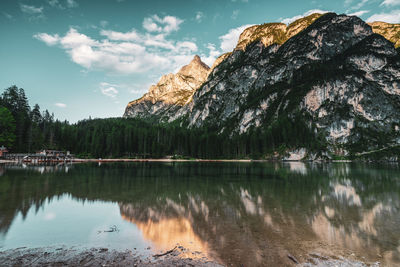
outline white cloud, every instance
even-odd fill
[[[103,30],[99,33],[102,35],[107,37],[108,39],[118,41],[136,41],[141,39],[138,33],[134,29],[129,32],[124,33],[120,32],[113,31],[107,30]]]
[[[22,12],[28,14],[33,15],[42,14],[43,10],[43,7],[37,7],[29,5],[21,4],[20,3],[20,8]]]
[[[64,50],[70,57],[73,62],[83,67],[86,74],[89,71],[102,71],[108,73],[125,75],[135,73],[143,73],[151,70],[154,73],[162,73],[176,71],[190,62],[196,53],[200,54],[204,62],[210,66],[214,63],[215,59],[223,53],[232,51],[236,45],[240,34],[242,33],[244,29],[253,25],[245,25],[230,30],[225,34],[219,37],[220,44],[207,44],[206,49],[200,52],[195,40],[187,40],[179,41],[171,39],[168,33],[178,28],[182,20],[176,19],[167,19],[173,16],[166,16],[162,18],[152,16],[153,20],[158,26],[156,27],[162,27],[161,32],[140,32],[135,29],[125,32],[121,32],[101,29],[99,33],[103,38],[95,39],[79,31],[75,28],[72,28],[64,35],[44,33],[37,33],[33,37],[50,46],[57,46]],[[114,89],[118,92],[118,86],[112,85],[105,87],[103,84],[102,93],[108,95],[116,95]],[[166,23],[160,23],[161,20]],[[175,24],[171,21],[177,21]]]
[[[133,43],[129,42],[113,43],[108,41],[104,41],[101,45],[101,50],[104,52],[108,52],[114,54],[124,54],[137,55],[143,53],[144,53],[146,48],[138,44]]]
[[[69,8],[73,8],[78,7],[78,3],[74,0],[67,0],[66,3],[67,7]]]
[[[65,108],[68,106],[66,104],[62,103],[55,103],[54,105],[60,108]]]
[[[400,5],[400,0],[384,0],[381,4],[381,5],[388,6],[393,6]]]
[[[65,0],[65,5],[62,5],[60,2],[60,0],[48,0],[47,2],[51,7],[60,9],[71,8],[75,8],[79,6],[76,0]]]
[[[177,46],[177,50],[187,50],[189,52],[196,52],[198,49],[196,44],[192,42],[188,41],[184,41],[182,42],[178,42],[176,48]]]
[[[232,13],[231,18],[234,20],[236,20],[239,14],[239,10],[234,10]]]
[[[103,82],[101,83],[100,84],[100,89],[102,94],[111,98],[116,98],[116,97],[119,92],[115,87],[117,86],[115,85],[104,82]]]
[[[371,1],[369,0],[360,0],[358,3],[348,9],[346,12],[347,13],[351,12],[353,10],[358,10],[364,6],[368,1]],[[352,4],[353,1],[349,1],[346,3],[351,4]]]
[[[376,14],[373,15],[367,19],[367,22],[381,21],[391,23],[400,23],[400,10],[392,10],[392,11],[388,13],[384,13]]]
[[[279,19],[282,23],[287,24],[289,24],[297,20],[310,15],[316,13],[324,14],[330,11],[326,11],[317,9],[313,9],[306,12],[301,15],[298,15],[290,18],[280,19]]]
[[[208,43],[206,47],[207,47],[208,51],[208,54],[205,54],[201,55],[202,61],[207,64],[207,65],[211,67],[215,61],[223,52],[219,51],[214,44],[210,43]]]
[[[13,18],[13,16],[12,15],[5,12],[2,12],[2,13],[7,19],[12,20]]]
[[[349,6],[351,4],[353,4],[351,3],[355,0],[345,0],[344,3],[345,6]]]
[[[355,12],[347,15],[351,16],[354,16],[361,17],[361,16],[370,12],[369,10],[362,10],[360,11]]]
[[[110,73],[125,74],[145,72],[152,69],[163,70],[167,71],[174,70],[189,62],[192,58],[198,49],[197,45],[191,41],[175,41],[168,38],[170,32],[178,30],[180,24],[184,21],[172,16],[166,16],[162,18],[155,15],[150,19],[160,27],[160,32],[153,33],[149,32],[141,33],[134,29],[128,32],[121,32],[109,30],[100,30],[100,35],[105,38],[102,40],[97,40],[79,32],[76,28],[71,28],[63,37],[57,34],[39,33],[33,36],[50,46],[57,45],[66,51],[71,58],[72,61],[88,70],[98,70]]]
[[[48,0],[48,4],[52,7],[60,9],[64,9],[64,8],[59,1],[60,0]]]
[[[107,27],[109,23],[109,22],[105,20],[101,20],[100,22],[100,26],[103,28]]]
[[[174,16],[166,16],[163,18],[161,18],[157,15],[153,15],[153,16],[145,18],[143,22],[143,28],[147,30],[149,32],[162,32],[168,34],[171,32],[179,30],[179,26],[184,21]]]
[[[196,14],[195,19],[199,24],[202,20],[204,16],[203,12],[198,11]]]
[[[162,31],[162,27],[158,25],[158,24],[154,22],[152,18],[145,18],[143,22],[143,28],[150,32],[160,32]]]
[[[175,49],[174,42],[165,39],[165,35],[163,34],[153,35],[147,34],[143,36],[141,40],[147,48],[148,47],[161,48],[169,50],[173,50]]]
[[[87,46],[93,46],[97,44],[98,44],[98,42],[83,34],[79,33],[76,29],[72,28],[68,31],[68,32],[64,37],[60,39],[61,44],[66,48],[75,48],[75,47],[84,45]]]
[[[163,29],[164,32],[168,33],[170,32],[179,30],[179,25],[184,21],[174,16],[166,16],[162,19],[160,19],[156,16],[154,16],[160,20],[157,21],[160,23],[165,25]]]
[[[249,24],[248,25],[244,25],[236,28],[230,29],[227,34],[223,35],[219,37],[220,41],[221,41],[220,48],[222,51],[222,53],[229,52],[233,50],[236,46],[241,33],[247,28],[254,25]]]
[[[35,34],[34,37],[35,38],[44,42],[49,46],[51,46],[55,45],[59,42],[60,38],[59,38],[58,34],[52,35],[50,35],[46,33],[38,33],[40,34]]]

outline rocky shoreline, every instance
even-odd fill
[[[0,251],[0,266],[32,266],[30,267],[41,266],[189,266],[212,267],[219,267],[224,266],[204,257],[201,258],[197,257],[182,257],[183,254],[187,255],[186,249],[182,247],[178,247],[164,253],[147,256],[144,256],[135,250],[126,250],[122,251],[114,250],[110,250],[107,248],[91,248],[87,249],[58,247],[34,248],[23,248],[12,249],[4,251]]]
[[[0,266],[103,266],[188,266],[211,267],[221,267],[225,265],[202,256],[200,252],[188,252],[187,248],[178,247],[160,254],[156,254],[148,256],[144,256],[135,250],[126,250],[122,251],[114,250],[110,250],[107,248],[88,248],[84,249],[78,248],[55,247],[35,248],[29,248],[23,247],[4,251],[0,251]],[[309,253],[305,262],[300,262],[293,256],[288,253],[288,258],[291,263],[289,266],[313,267],[318,266],[367,267],[376,267],[381,266],[379,262],[367,263],[350,258],[327,256],[317,253]],[[187,256],[193,254],[192,258]]]

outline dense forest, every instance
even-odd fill
[[[284,152],[287,148],[303,146],[318,150],[322,144],[300,114],[293,118],[282,116],[275,122],[262,128],[252,129],[246,134],[240,135],[220,135],[211,127],[207,127],[191,129],[185,127],[184,121],[166,124],[154,123],[140,119],[128,118],[85,119],[73,124],[66,121],[59,121],[47,110],[41,111],[38,104],[30,108],[24,89],[12,86],[4,90],[0,98],[0,146],[4,145],[12,152],[34,152],[45,149],[67,150],[79,157],[97,157],[158,158],[169,156],[195,158],[262,158],[277,152]]]

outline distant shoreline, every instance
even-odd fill
[[[240,159],[225,160],[203,159],[123,159],[116,158],[112,159],[75,159],[63,161],[58,161],[58,163],[88,163],[93,162],[98,163],[121,162],[267,162],[270,160],[262,160]],[[0,160],[0,163],[17,163],[20,161],[8,160]],[[25,162],[28,163],[30,162]]]
[[[118,158],[106,159],[99,158],[101,159],[75,159],[63,161],[53,162],[54,163],[102,163],[125,162],[162,162],[166,163],[173,162],[202,162],[207,163],[216,162],[225,163],[223,162],[230,163],[228,162],[237,163],[253,163],[260,162],[258,163],[277,162],[300,162],[305,163],[309,162],[318,163],[347,163],[356,162],[353,160],[331,160],[325,161],[317,160],[313,161],[309,160],[282,160],[284,159],[278,160],[279,159],[273,160],[271,159],[267,160],[245,159],[164,159],[156,159],[152,158],[148,159],[122,159]],[[0,164],[9,163],[19,163],[19,161],[9,160],[0,160]],[[31,162],[24,162],[29,164]]]
[[[231,159],[233,160],[225,159],[156,159],[150,158],[152,159],[76,159],[75,162],[253,162],[256,160],[246,159]]]

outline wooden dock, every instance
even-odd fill
[[[55,163],[68,162],[72,162],[73,158],[71,155],[63,154],[64,153],[55,154],[33,153],[8,153],[2,157],[6,160],[10,161],[26,163],[38,164],[41,163]]]

